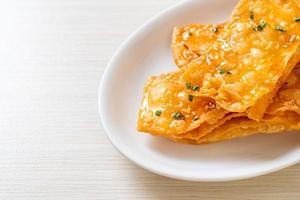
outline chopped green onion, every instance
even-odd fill
[[[295,19],[295,22],[300,22],[300,17],[295,17],[294,21]]]
[[[186,83],[186,87],[187,89],[191,89],[192,86],[191,83],[187,82],[189,83]]]
[[[256,27],[252,29],[255,31],[263,31],[263,30],[267,25],[268,24],[264,21],[261,21],[259,25]]]
[[[188,82],[187,84],[186,82],[186,87],[187,89],[191,89],[191,90],[195,91],[199,90],[200,87],[197,85],[192,85],[192,84]]]
[[[275,30],[282,32],[286,32],[286,28],[285,30],[282,26],[279,25],[276,25],[275,28]]]
[[[177,111],[178,112],[174,112],[172,115],[173,118],[179,120],[184,120],[185,118],[181,113]]]
[[[226,71],[222,68],[219,68],[219,73],[221,74],[225,74]]]
[[[252,20],[254,20],[254,14],[253,10],[250,10],[249,13],[251,21]]]
[[[218,70],[219,74],[224,75],[222,74],[226,74],[230,75],[232,73],[228,71],[223,68],[219,67]]]
[[[156,110],[155,112],[155,116],[160,116],[162,112],[161,110]]]
[[[193,100],[193,95],[189,95],[188,98],[188,100],[192,102]]]
[[[218,28],[217,27],[213,27],[211,30],[211,32],[216,33],[218,32]]]
[[[200,87],[198,85],[194,85],[193,87],[192,85],[192,90],[194,91],[198,91]]]

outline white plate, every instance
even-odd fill
[[[225,21],[236,4],[238,0],[195,0],[193,1],[185,1],[157,15],[140,28],[125,41],[111,60],[105,71],[100,88],[99,105],[100,116],[107,135],[115,147],[132,161],[144,168],[158,174],[174,178],[195,181],[224,181],[248,178],[272,172],[299,162],[300,158],[300,135],[295,133],[268,135],[260,135],[214,144],[196,146],[180,144],[161,138],[139,133],[136,129],[137,113],[141,100],[144,85],[148,76],[177,69],[172,59],[170,44],[173,26],[179,26],[191,23],[219,23]]]

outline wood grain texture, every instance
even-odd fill
[[[109,59],[118,46],[129,34],[146,20],[161,10],[177,2],[177,0],[37,0],[13,0],[2,2],[0,9],[0,94],[0,199],[15,200],[84,200],[167,199],[178,200],[187,199],[191,200],[202,199],[273,199],[300,199],[300,164],[273,174],[247,180],[223,183],[197,183],[173,180],[150,173],[134,165],[116,151],[105,136],[98,118],[97,98],[98,86],[104,69]]]

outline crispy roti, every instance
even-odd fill
[[[223,29],[224,24],[217,25],[213,25],[191,24],[193,25],[188,25],[182,28],[176,26],[173,31],[171,48],[172,48],[173,57],[175,62],[178,67],[184,67],[193,60],[199,58],[203,54],[204,54],[206,50],[210,48],[216,40],[218,36]]]
[[[174,60],[178,67],[183,67],[194,60],[199,58],[206,50],[210,48],[213,43],[217,38],[217,37],[223,30],[225,24],[213,25],[191,24],[193,25],[188,25],[182,28],[176,27],[173,32],[172,41],[172,48]],[[288,62],[285,72],[277,83],[275,88],[272,92],[261,97],[247,112],[247,116],[251,119],[260,120],[265,112],[268,106],[272,101],[273,98],[277,91],[289,74],[296,64],[296,63],[300,62],[300,48],[298,48],[297,51]]]
[[[181,78],[185,82],[190,82],[193,84],[199,85],[201,89],[193,95],[200,96],[207,96],[213,98],[218,106],[232,112],[244,112],[265,95],[272,92],[276,87],[281,78],[288,69],[288,62],[297,49],[300,43],[300,32],[299,23],[292,20],[300,13],[300,9],[295,1],[276,1],[266,0],[262,1],[250,0],[243,0],[237,7],[228,23],[226,23],[223,30],[219,35],[216,41],[199,59],[195,59],[188,64]],[[253,10],[254,19],[249,18],[249,10]],[[285,24],[284,28],[281,27],[282,31],[278,31],[279,24]]]
[[[171,139],[181,142],[188,143],[193,143],[197,144],[215,142],[261,133],[275,133],[294,130],[300,130],[300,68],[295,68],[278,92],[273,102],[269,106],[265,115],[259,122],[248,118],[245,115],[236,113],[227,114],[225,117],[214,124],[204,124],[193,130],[184,134],[173,136]]]
[[[185,85],[177,84],[179,74],[178,72],[174,72],[155,77],[150,77],[144,89],[144,94],[138,117],[138,130],[154,134],[158,134],[166,136],[180,134],[195,129],[201,124],[205,122],[212,124],[221,119],[229,112],[223,109],[217,109],[213,99],[206,97],[198,97],[190,96],[191,88],[187,90]]]
[[[203,137],[193,142],[198,143],[196,144],[205,143],[218,142],[231,139],[262,133],[282,133],[286,131],[300,130],[300,116],[293,112],[287,111],[281,115],[277,115],[267,116],[262,120],[258,122],[247,118],[235,118],[220,126],[216,129],[210,133]]]
[[[245,113],[260,100],[274,91],[280,84],[290,69],[288,64],[299,45],[299,23],[293,20],[299,13],[298,1],[276,1],[267,0],[263,1],[247,0],[242,0],[235,10],[229,22],[224,25],[224,29],[219,29],[220,33],[211,37],[215,38],[208,41],[209,45],[198,51],[192,50],[198,57],[192,57],[190,62],[183,68],[175,72],[150,78],[145,88],[142,104],[139,114],[138,125],[138,130],[172,138],[172,137],[188,135],[192,139],[191,132],[206,124],[214,125],[231,113]],[[212,31],[206,27],[205,31]],[[253,20],[251,16],[250,11],[254,16]]]

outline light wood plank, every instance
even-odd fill
[[[134,165],[116,151],[105,136],[99,122],[97,110],[97,92],[102,73],[110,57],[118,46],[129,34],[146,20],[161,10],[179,1],[176,0],[106,0],[13,0],[2,2],[0,9],[0,89],[1,93],[0,108],[0,199],[29,200],[69,200],[117,199],[121,200],[148,199],[196,200],[201,198],[206,199],[295,199],[300,196],[300,164],[273,174],[248,180],[223,183],[195,183],[169,179],[148,172]]]

